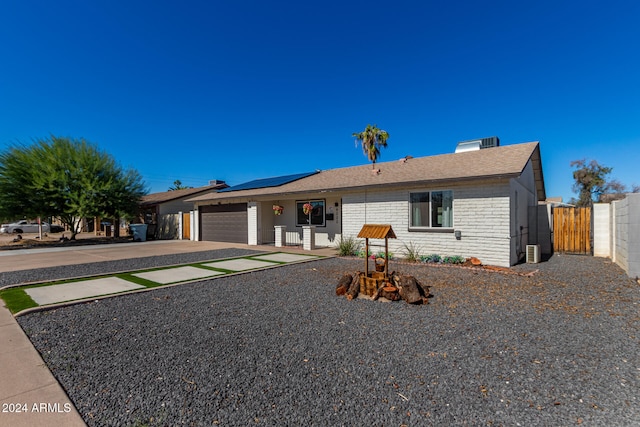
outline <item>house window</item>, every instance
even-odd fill
[[[453,191],[446,190],[444,191],[437,191],[414,193],[410,193],[410,229],[443,228],[453,228]]]
[[[312,225],[321,226],[325,226],[325,200],[308,200],[304,201],[296,201],[296,220],[297,226]],[[311,206],[309,213],[305,213],[305,204],[310,204]]]

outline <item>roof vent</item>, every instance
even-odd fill
[[[458,143],[456,148],[455,153],[459,153],[463,152],[474,151],[479,150],[481,146],[481,140],[471,140],[469,141],[463,141]]]
[[[484,138],[472,140],[462,141],[458,143],[455,152],[456,153],[471,151],[487,148],[495,147],[499,146],[499,139],[496,135],[492,137]]]
[[[225,184],[225,182],[224,180],[220,180],[214,179],[215,180],[210,180],[209,183],[210,186],[216,185],[220,185]]]

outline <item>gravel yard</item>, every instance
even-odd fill
[[[640,424],[640,314],[640,286],[609,260],[590,257],[556,255],[545,263],[514,267],[517,272],[539,271],[530,277],[460,268],[391,263],[391,268],[414,276],[431,287],[430,305],[420,306],[335,297],[335,285],[343,274],[362,269],[362,260],[334,258],[112,298],[24,316],[17,319],[90,426],[133,425],[254,425],[377,426],[472,425],[619,426]],[[78,266],[85,274],[145,267],[148,259]],[[200,260],[197,253],[153,260],[169,264]],[[42,274],[69,276],[67,269],[29,272],[31,280]],[[207,253],[208,258],[233,256],[229,253]],[[22,280],[13,273],[11,278],[0,276],[0,281]]]

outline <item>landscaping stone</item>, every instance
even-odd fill
[[[629,426],[640,424],[640,343],[640,288],[617,266],[606,259],[562,255],[539,264],[515,266],[515,274],[452,266],[402,265],[402,271],[429,285],[432,296],[429,308],[335,297],[335,285],[344,273],[359,270],[362,259],[325,259],[118,297],[22,316],[18,320],[89,426],[126,425],[374,425],[378,426],[483,425],[551,425]]]

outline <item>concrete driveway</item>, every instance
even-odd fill
[[[297,247],[276,248],[272,246],[251,246],[243,244],[220,242],[177,240],[158,240],[156,241],[104,244],[95,245],[26,249],[0,250],[0,272],[6,272],[58,266],[70,265],[154,256],[204,251],[228,248],[241,248],[262,251],[270,251],[285,250],[289,252],[311,253],[328,256],[335,255],[335,248],[322,248],[311,251],[305,251]]]

